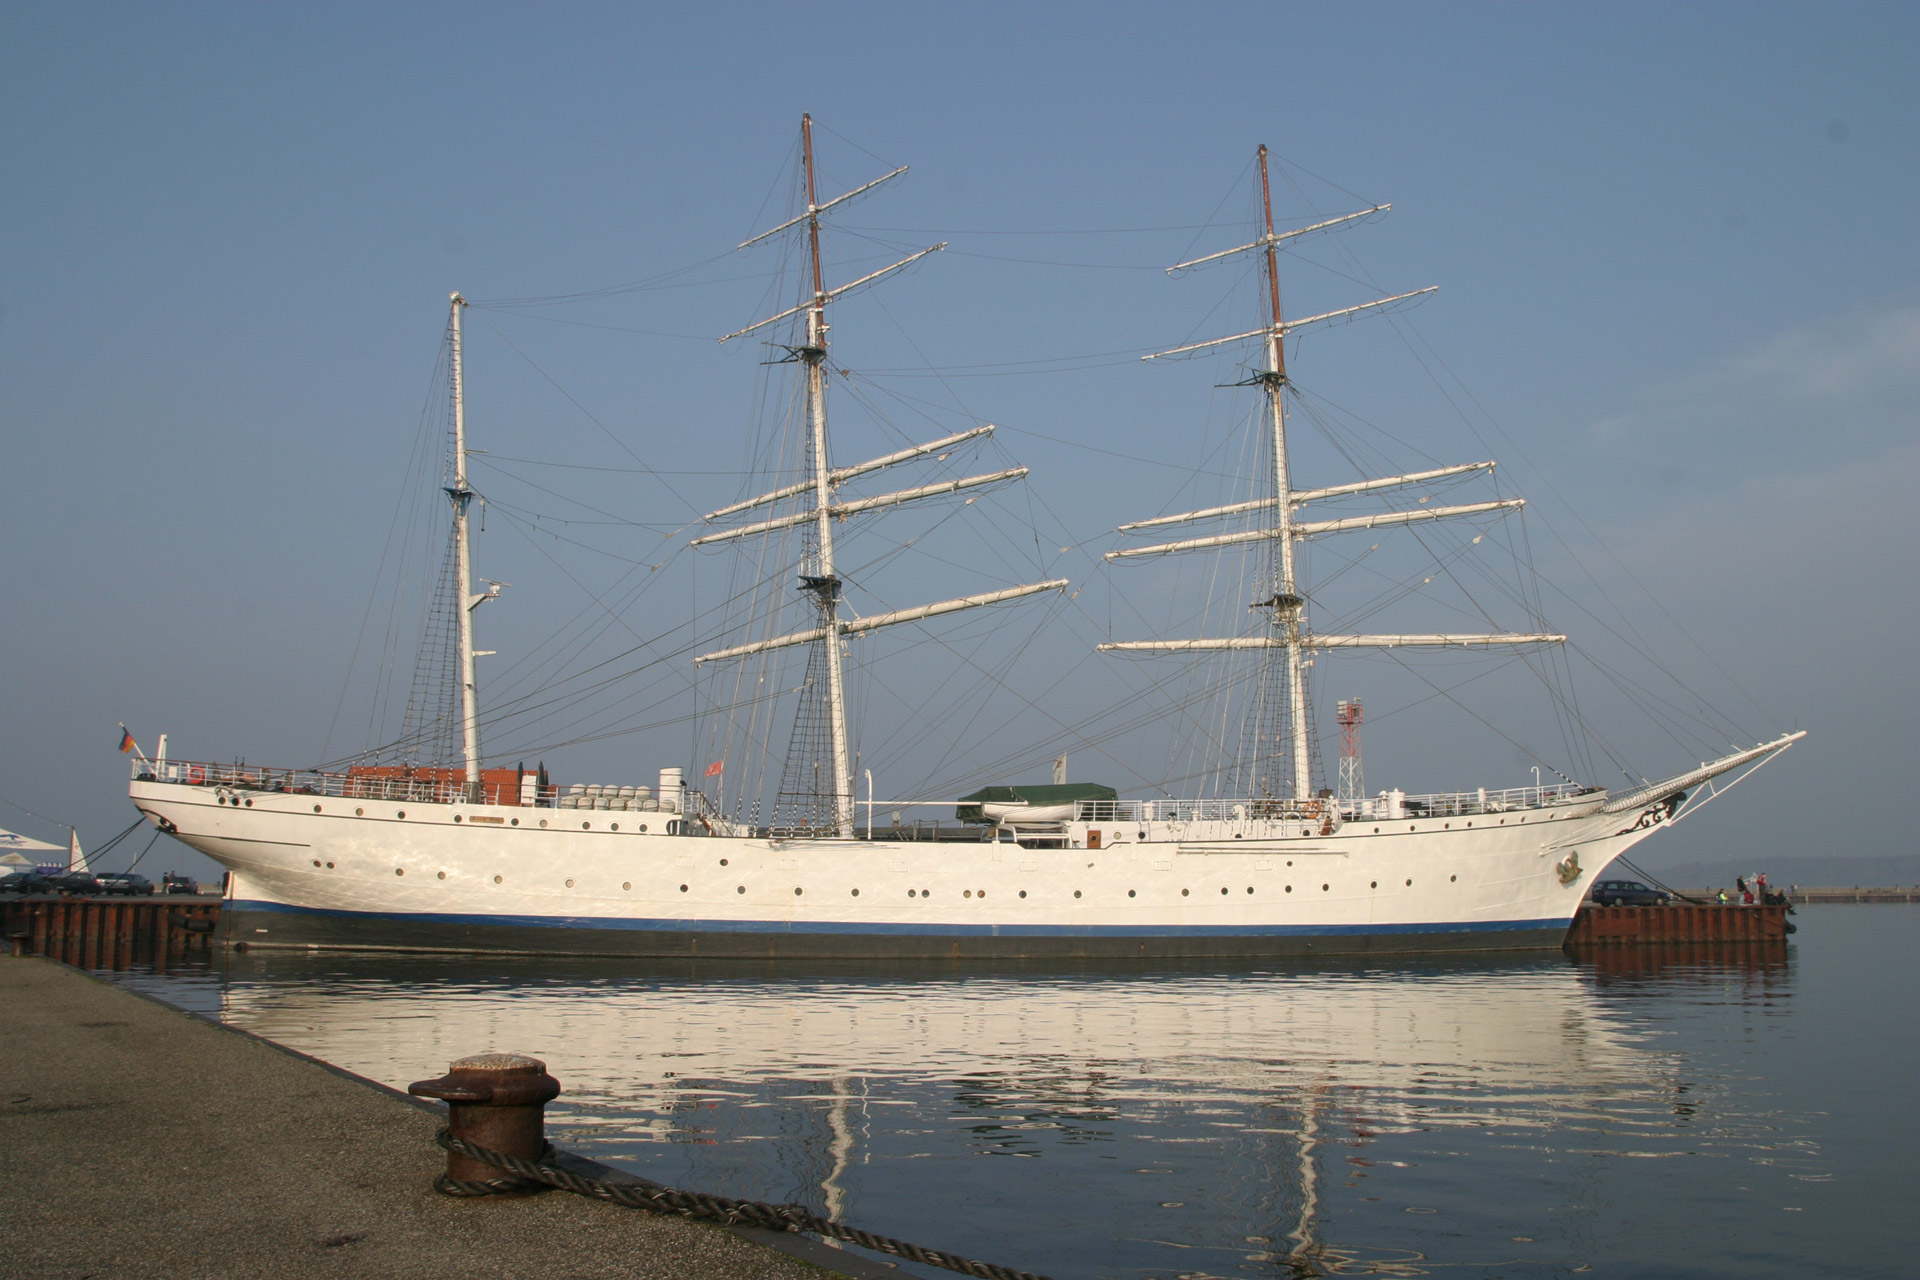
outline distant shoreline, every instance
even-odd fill
[[[1788,886],[1789,900],[1795,904],[1880,903],[1920,903],[1920,886]],[[1689,888],[1675,891],[1689,897],[1710,899],[1723,890],[1716,888]],[[1734,890],[1726,889],[1730,901],[1736,901]],[[1778,892],[1783,886],[1773,885],[1771,889]]]

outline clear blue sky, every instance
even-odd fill
[[[1850,801],[1909,792],[1919,685],[1912,668],[1920,368],[1920,11],[1901,5],[824,5],[813,6],[0,5],[0,442],[0,644],[6,665],[0,797],[100,840],[130,822],[115,722],[191,756],[301,765],[357,746],[340,693],[429,380],[449,290],[482,300],[596,290],[710,259],[785,210],[781,179],[803,109],[821,122],[825,179],[837,191],[904,162],[910,179],[848,219],[895,243],[950,239],[954,247],[836,329],[842,359],[956,366],[1136,350],[1211,334],[1213,292],[1160,274],[1222,203],[1236,215],[1253,147],[1267,142],[1300,182],[1289,216],[1391,200],[1392,216],[1345,240],[1384,289],[1443,286],[1413,322],[1523,455],[1501,458],[1551,529],[1578,545],[1686,682],[1755,733],[1804,725],[1816,736],[1714,813],[1672,835],[1655,860],[1703,858],[1744,842],[1763,853],[1908,852],[1887,805]],[[515,456],[733,467],[756,355],[708,339],[759,316],[766,285],[721,263],[698,288],[627,295],[567,313],[596,330],[475,311],[476,444]],[[937,393],[992,422],[1084,557],[1061,570],[1082,577],[1114,523],[1165,508],[1164,474],[1210,380],[1126,363],[952,380]],[[666,523],[733,497],[737,480],[688,478],[678,494],[635,481],[620,515]],[[1377,383],[1324,340],[1325,384],[1418,436],[1393,382]],[[638,775],[694,751],[683,729],[628,756],[581,756],[574,772]],[[1309,270],[1295,295],[1302,310],[1363,300],[1355,282]],[[1368,744],[1399,783],[1424,790],[1420,750],[1387,734]],[[506,647],[550,599],[523,585],[490,620]],[[619,448],[526,371],[517,347],[607,425]],[[1693,764],[1652,735],[1629,745],[1648,774]],[[0,825],[56,839],[50,824],[0,806]],[[1495,753],[1487,780],[1521,782]]]

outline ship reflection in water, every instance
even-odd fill
[[[816,970],[242,953],[202,980],[197,996],[177,977],[150,980],[167,999],[216,1007],[225,1021],[392,1085],[436,1074],[454,1057],[494,1047],[540,1055],[567,1090],[549,1112],[556,1142],[672,1184],[741,1197],[799,1202],[873,1230],[1063,1278],[1457,1273],[1562,1274],[1661,1247],[1633,1217],[1687,1194],[1721,1214],[1703,1183],[1814,1182],[1831,1177],[1807,1125],[1755,1087],[1737,1049],[1794,987],[1785,948],[1743,952],[1608,948],[1586,957],[1229,972],[1194,969],[1034,971],[838,967]],[[1717,1228],[1693,1217],[1675,1233]]]

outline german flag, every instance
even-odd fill
[[[137,751],[137,746],[129,731],[123,726],[119,749],[122,754]]]

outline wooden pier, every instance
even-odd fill
[[[1885,903],[1899,904],[1920,903],[1920,887],[1856,887],[1823,887],[1801,888],[1794,895],[1794,902],[1816,904]]]
[[[0,929],[16,953],[48,956],[85,969],[123,969],[139,964],[164,969],[169,959],[187,954],[204,954],[216,945],[221,912],[220,899],[169,895],[134,898],[99,898],[28,897],[6,901],[0,908]]]
[[[1697,904],[1680,902],[1661,906],[1629,907],[1583,906],[1576,916],[1567,936],[1568,946],[1625,945],[1648,943],[1747,943],[1784,941],[1791,929],[1786,905]]]

